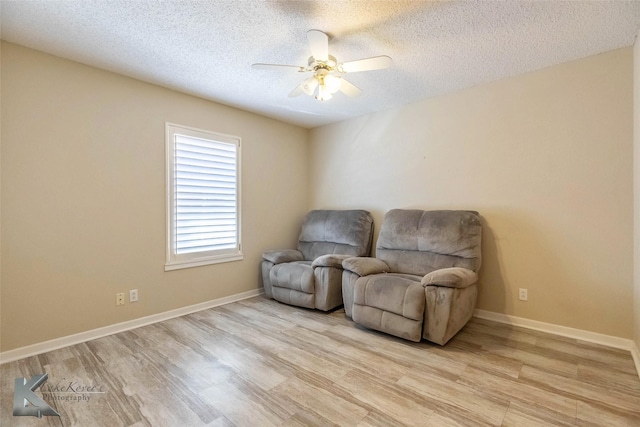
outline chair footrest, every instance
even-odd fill
[[[303,307],[308,308],[315,308],[315,294],[311,293],[307,293],[290,289],[278,287],[273,287],[272,292],[273,298],[278,301],[291,305]]]
[[[366,327],[383,332],[405,339],[416,342],[420,342],[422,335],[422,328],[423,320],[413,320],[378,308],[360,305],[354,302],[352,312],[354,322]]]
[[[388,312],[413,320],[422,320],[424,313],[425,301],[424,286],[420,283],[421,277],[404,275],[388,274],[380,274],[360,278],[356,281],[354,293],[354,303],[363,306],[373,307]]]

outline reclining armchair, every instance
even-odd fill
[[[413,341],[419,342],[423,338],[444,346],[471,318],[477,297],[477,272],[481,263],[481,222],[477,211],[445,211],[393,210],[386,213],[376,247],[376,258],[349,257],[343,261],[343,295],[346,314],[360,325]]]
[[[342,261],[349,257],[369,256],[371,250],[373,231],[373,218],[369,212],[362,210],[315,210],[308,213],[304,219],[296,249],[264,251],[261,266],[263,283],[266,296],[287,304],[328,311],[342,305]]]

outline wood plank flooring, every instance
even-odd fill
[[[329,314],[284,305],[261,296],[5,364],[0,367],[0,426],[333,426],[572,426],[640,426],[640,383],[630,353],[474,318],[445,348],[425,342],[412,343],[359,327],[345,317],[343,309]],[[60,417],[16,417],[12,415],[14,379],[47,372],[49,381],[35,392],[60,413]],[[78,386],[93,387],[103,393],[85,394],[78,391]]]

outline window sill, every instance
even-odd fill
[[[242,253],[238,254],[223,255],[219,256],[210,258],[193,260],[181,261],[175,261],[165,264],[165,271],[171,271],[181,269],[196,267],[228,262],[239,261],[243,260],[244,257]]]

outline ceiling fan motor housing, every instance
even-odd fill
[[[316,72],[320,69],[324,69],[329,71],[333,71],[337,69],[337,61],[335,57],[329,54],[327,61],[318,61],[312,56],[309,57],[308,62],[309,68]]]

